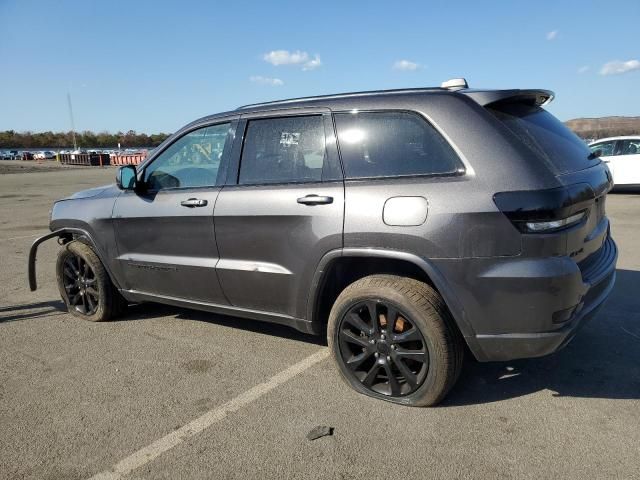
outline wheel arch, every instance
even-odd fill
[[[38,238],[34,241],[29,251],[28,264],[28,279],[31,292],[37,289],[36,271],[37,249],[42,243],[53,238],[62,239],[63,243],[75,240],[81,241],[91,247],[98,257],[116,288],[119,288],[116,278],[110,268],[105,256],[89,231],[83,228],[75,227],[62,227]]]
[[[307,304],[307,319],[311,321],[312,330],[316,333],[321,333],[326,326],[327,308],[329,309],[342,289],[347,285],[358,279],[370,274],[389,273],[412,277],[430,284],[443,298],[452,315],[459,330],[468,342],[475,336],[474,331],[467,319],[462,305],[444,277],[434,265],[426,259],[412,253],[394,250],[361,248],[346,248],[330,251],[322,258],[317,267],[312,281],[311,290]],[[348,266],[354,264],[358,266],[367,265],[366,269],[350,273],[349,277],[341,280],[344,285],[339,282],[336,288],[332,287],[331,282],[334,276],[339,274],[339,266],[344,265]]]

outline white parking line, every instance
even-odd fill
[[[114,480],[119,479],[135,470],[152,461],[160,455],[223,419],[228,415],[255,401],[277,387],[285,383],[291,379],[329,356],[329,351],[326,347],[275,375],[265,382],[255,386],[222,405],[213,409],[191,422],[133,453],[116,464],[109,470],[101,472],[93,476],[88,480]]]

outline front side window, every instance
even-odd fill
[[[145,181],[149,190],[159,190],[173,188],[189,188],[211,186],[216,186],[220,163],[228,135],[230,123],[224,123],[198,129],[185,135],[172,144],[153,161],[145,170]]]
[[[321,115],[288,117],[251,120],[248,122],[241,159],[239,178],[239,184],[264,184],[302,182],[318,182],[322,180],[322,171],[326,156],[324,123]]]
[[[621,142],[621,146],[619,155],[633,155],[640,154],[640,139],[635,139],[631,140],[624,140]]]
[[[593,145],[589,147],[592,153],[597,152],[595,151],[600,150],[601,152],[600,156],[604,157],[608,156],[612,156],[614,154],[615,140],[610,142],[605,142]]]
[[[424,175],[452,174],[458,172],[463,167],[457,155],[449,144],[434,128],[418,115],[406,112],[362,112],[360,113],[340,113],[335,115],[335,119],[341,156],[345,171],[346,178],[357,178]]]

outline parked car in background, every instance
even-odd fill
[[[0,159],[5,160],[11,160],[12,158],[12,156],[10,152],[8,151],[0,151]]]
[[[565,346],[605,301],[615,282],[617,252],[605,211],[606,195],[612,185],[608,168],[562,123],[542,107],[554,97],[548,90],[475,90],[462,79],[445,82],[442,87],[342,94],[250,105],[193,121],[167,140],[139,166],[121,166],[114,185],[90,189],[54,203],[50,217],[50,233],[34,241],[28,263],[30,289],[36,289],[35,261],[38,244],[55,237],[60,244],[56,269],[59,292],[71,315],[90,321],[102,321],[121,316],[129,302],[157,302],[288,325],[306,333],[325,334],[340,376],[358,392],[400,404],[422,406],[438,404],[458,379],[466,348],[478,361],[503,361],[547,355]]]
[[[588,145],[593,154],[600,151],[599,155],[603,162],[607,163],[612,175],[614,184],[614,189],[640,189],[640,136],[621,136],[617,137],[611,137],[598,140]]]

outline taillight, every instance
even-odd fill
[[[581,212],[559,220],[543,221],[537,221],[525,222],[524,226],[528,232],[532,233],[556,231],[565,228],[578,224],[586,217],[586,211],[581,211]]]
[[[546,190],[528,191],[502,192],[494,195],[494,201],[499,208],[522,233],[549,233],[561,230],[578,224],[586,218],[588,209],[596,196],[590,184],[577,184],[569,186]]]

